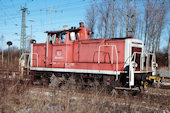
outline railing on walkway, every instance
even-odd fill
[[[98,62],[100,65],[100,59],[101,47],[111,47],[112,48],[111,51],[111,64],[113,64],[113,52],[115,49],[116,59],[116,80],[118,80],[118,72],[117,74],[118,70],[118,56],[117,49],[116,45],[100,45],[98,49]]]

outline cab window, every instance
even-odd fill
[[[64,43],[65,43],[66,33],[61,33],[61,42]]]
[[[49,44],[52,44],[52,34],[49,34]]]
[[[66,33],[65,33],[61,32],[63,33],[50,34],[49,35],[49,44],[56,44],[65,43]]]
[[[70,40],[76,40],[76,33],[74,32],[70,32]]]

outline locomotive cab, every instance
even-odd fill
[[[65,43],[69,43],[69,41],[82,40],[86,40],[90,39],[89,30],[87,27],[80,27],[76,29],[74,28],[76,27],[72,27],[70,30],[56,31],[57,32],[53,31],[55,32],[51,31],[52,32],[48,31],[44,32],[48,34],[48,38],[47,39],[49,42],[49,44],[56,44]]]

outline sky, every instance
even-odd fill
[[[34,39],[39,43],[44,43],[46,40],[46,35],[44,32],[48,30],[60,30],[62,29],[64,25],[68,25],[68,28],[71,28],[71,26],[75,26],[77,27],[79,26],[79,22],[83,21],[84,22],[85,20],[86,10],[89,6],[91,0],[0,0],[0,39],[2,35],[4,36],[3,45],[3,49],[7,48],[6,42],[8,41],[12,41],[13,42],[13,46],[20,48],[21,28],[22,17],[22,13],[21,8],[25,7],[26,9],[27,7],[26,18],[26,36],[28,40],[29,40],[31,32],[31,24],[32,26],[32,33],[33,39]],[[168,28],[169,30],[169,24],[168,26],[163,32],[163,37],[161,41],[161,48],[167,47],[167,43],[169,35],[167,32]],[[33,19],[33,22],[29,21]],[[2,47],[2,43],[0,43],[1,45]],[[138,4],[141,6],[143,5]],[[167,16],[170,17],[170,15]],[[169,21],[168,24],[170,23]]]
[[[60,30],[62,29],[64,25],[68,25],[68,29],[72,26],[74,26],[78,27],[80,21],[84,21],[87,7],[89,6],[89,1],[91,0],[0,0],[0,25],[1,23],[0,32],[0,36],[4,35],[4,41],[3,39],[4,47],[5,48],[7,48],[6,42],[8,41],[12,41],[13,42],[13,46],[20,48],[21,29],[22,17],[22,13],[21,8],[23,7],[27,8],[26,19],[26,36],[29,39],[31,32],[31,24],[32,26],[32,35],[34,39],[36,39],[37,43],[41,43],[45,42],[46,38],[46,34],[44,32],[48,30]],[[29,20],[33,20],[33,22],[31,21]]]

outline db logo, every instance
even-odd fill
[[[61,56],[62,54],[62,52],[61,51],[57,51],[57,56]]]

